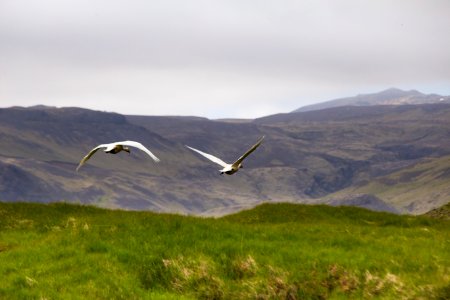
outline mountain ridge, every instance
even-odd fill
[[[359,94],[355,96],[339,98],[318,103],[304,106],[297,109],[291,112],[296,113],[323,109],[335,107],[348,106],[362,106],[385,105],[426,104],[445,102],[450,104],[450,96],[444,96],[436,94],[424,94],[416,90],[411,90],[407,91],[396,88],[391,88],[375,93],[363,94]]]
[[[31,200],[39,202],[62,201],[91,204],[109,208],[119,208],[205,215],[224,215],[265,202],[327,203],[335,205],[356,205],[378,210],[420,214],[446,203],[450,200],[444,184],[450,179],[450,172],[445,172],[448,163],[445,157],[450,154],[450,104],[439,103],[416,105],[354,107],[342,107],[308,112],[274,115],[245,122],[231,122],[196,117],[132,116],[74,108],[0,108],[0,201],[24,201]],[[127,154],[110,155],[99,152],[78,173],[74,171],[80,159],[97,144],[129,139],[139,140],[161,159],[161,163],[155,164],[138,151]],[[383,189],[374,189],[369,183],[377,182],[390,190],[398,184],[413,184],[403,180],[413,173],[416,166],[429,169],[414,185],[425,191],[432,172],[440,172],[438,192],[428,194],[426,199],[410,193],[410,199],[396,200],[396,195],[383,193]],[[244,163],[245,167],[238,174],[231,176],[220,176],[216,165],[190,152],[184,145],[189,145],[222,158],[226,161],[233,161],[262,135],[267,136],[264,142]]]

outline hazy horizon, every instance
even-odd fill
[[[450,39],[448,35],[450,2],[445,0],[380,1],[332,0],[308,1],[189,1],[113,1],[99,0],[65,1],[45,0],[41,1],[3,0],[0,4],[0,101],[2,107],[42,105],[62,107],[72,106],[135,115],[188,115],[212,118],[252,118],[294,110],[303,106],[364,93],[374,93],[393,87],[405,90],[415,89],[426,94],[450,95]]]
[[[24,106],[22,105],[16,105],[1,107],[0,108],[21,107],[27,108],[43,106],[46,107],[62,108],[69,107],[77,107],[83,109],[88,109],[106,112],[112,113],[116,113],[125,115],[148,116],[165,116],[172,117],[170,116],[189,117],[196,117],[212,119],[243,119],[243,120],[247,119],[249,120],[270,115],[270,114],[287,113],[293,112],[294,111],[305,106],[296,107],[288,111],[273,112],[267,115],[258,116],[254,118],[248,117],[250,118],[242,117],[225,116],[214,118],[208,117],[208,116],[188,114],[159,114],[125,113],[120,112],[116,111],[112,111],[105,109],[99,109],[79,106],[53,105],[49,105],[38,103]],[[372,93],[359,93],[359,94],[344,96],[311,103],[312,104],[316,104],[323,103],[344,98],[349,98]],[[391,87],[374,93],[386,91],[390,89],[398,89],[394,87]],[[406,92],[411,91],[422,92],[415,89],[410,90],[402,90]],[[442,96],[450,96],[450,95],[439,95]],[[428,93],[431,94],[438,94],[436,93]]]

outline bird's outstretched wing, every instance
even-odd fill
[[[102,148],[106,148],[111,144],[102,144],[94,148],[84,157],[83,158],[80,162],[76,169],[77,172],[81,166],[92,156],[100,149]]]
[[[244,154],[237,160],[232,164],[234,165],[238,165],[251,153],[261,144],[265,136],[262,136],[255,145],[254,145]]]
[[[210,154],[205,153],[201,151],[186,145],[186,147],[198,153],[219,165],[225,168],[226,167],[229,165],[220,159]]]
[[[124,141],[122,142],[118,142],[115,144],[119,144],[125,146],[130,146],[135,147],[143,151],[149,155],[155,162],[159,162],[161,160],[153,154],[153,153],[140,143],[139,142],[131,141]]]

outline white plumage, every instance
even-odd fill
[[[219,171],[223,174],[231,175],[238,171],[242,166],[242,161],[259,146],[262,142],[264,138],[264,136],[258,140],[258,142],[254,145],[238,159],[233,163],[231,164],[226,163],[219,158],[216,157],[212,155],[186,145],[186,147],[198,153],[219,165],[223,167],[223,169]]]
[[[153,153],[140,143],[139,142],[131,141],[123,141],[121,142],[116,142],[108,144],[103,144],[99,145],[91,150],[80,162],[77,168],[76,167],[76,171],[78,171],[80,167],[98,151],[98,150],[103,148],[105,153],[109,153],[114,154],[124,151],[130,153],[130,149],[127,147],[134,147],[139,149],[143,151],[149,155],[155,162],[159,162],[160,161]]]

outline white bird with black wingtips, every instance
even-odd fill
[[[223,167],[223,169],[219,171],[222,174],[232,175],[232,174],[236,173],[239,169],[243,167],[242,165],[242,161],[259,146],[262,142],[264,138],[264,136],[258,140],[258,142],[254,145],[245,153],[237,160],[234,163],[230,164],[226,163],[219,158],[216,157],[212,155],[186,145],[186,147],[198,153],[219,165]]]
[[[131,152],[129,147],[134,147],[139,149],[143,151],[147,154],[156,162],[161,161],[154,154],[139,142],[131,141],[124,141],[120,142],[116,142],[108,144],[103,144],[99,145],[91,150],[80,162],[76,170],[77,172],[81,166],[89,159],[100,149],[104,149],[104,152],[107,153],[116,154],[122,151]]]

